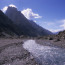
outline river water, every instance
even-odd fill
[[[29,40],[25,42],[24,41],[23,47],[27,50],[35,57],[37,62],[42,65],[65,65],[65,49],[55,47],[49,46],[43,46],[39,44],[36,43],[35,40]]]

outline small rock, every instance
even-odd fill
[[[53,38],[49,38],[49,40],[53,40]]]

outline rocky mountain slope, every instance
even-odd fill
[[[37,29],[36,30],[38,33],[39,31],[43,34],[44,32],[44,35],[51,35],[52,33],[50,31],[43,28],[37,24],[32,20],[29,20],[33,27]],[[41,35],[41,34],[40,33],[40,35]]]
[[[60,31],[58,34],[58,36],[63,37],[65,37],[65,29],[64,31]]]
[[[5,14],[13,21],[13,23],[17,25],[21,30],[19,31],[22,31],[21,35],[32,36],[41,36],[53,34],[51,32],[41,27],[32,21],[29,21],[21,12],[17,10],[17,8],[12,7],[8,7],[8,8]]]
[[[8,36],[8,38],[11,34],[11,36],[19,34],[17,33],[19,32],[14,32],[18,30],[19,29],[15,27],[18,27],[14,24],[13,23],[1,10],[0,12],[0,36]]]

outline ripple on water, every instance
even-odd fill
[[[65,49],[57,48],[57,47],[43,46],[39,44],[36,43],[35,40],[29,40],[25,42],[24,41],[23,47],[31,53],[32,53],[32,54],[37,60],[37,62],[38,60],[40,64],[41,63],[43,65],[65,65]]]

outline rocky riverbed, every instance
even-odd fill
[[[55,38],[56,39],[51,39],[50,37],[50,40],[47,36],[47,38],[30,38],[32,39],[28,38],[16,38],[18,39],[13,38],[9,38],[5,39],[6,38],[0,38],[0,65],[65,65],[65,40],[63,39],[58,40]]]
[[[39,65],[34,58],[28,51],[24,49],[22,45],[24,40],[18,39],[0,39],[0,65]]]

